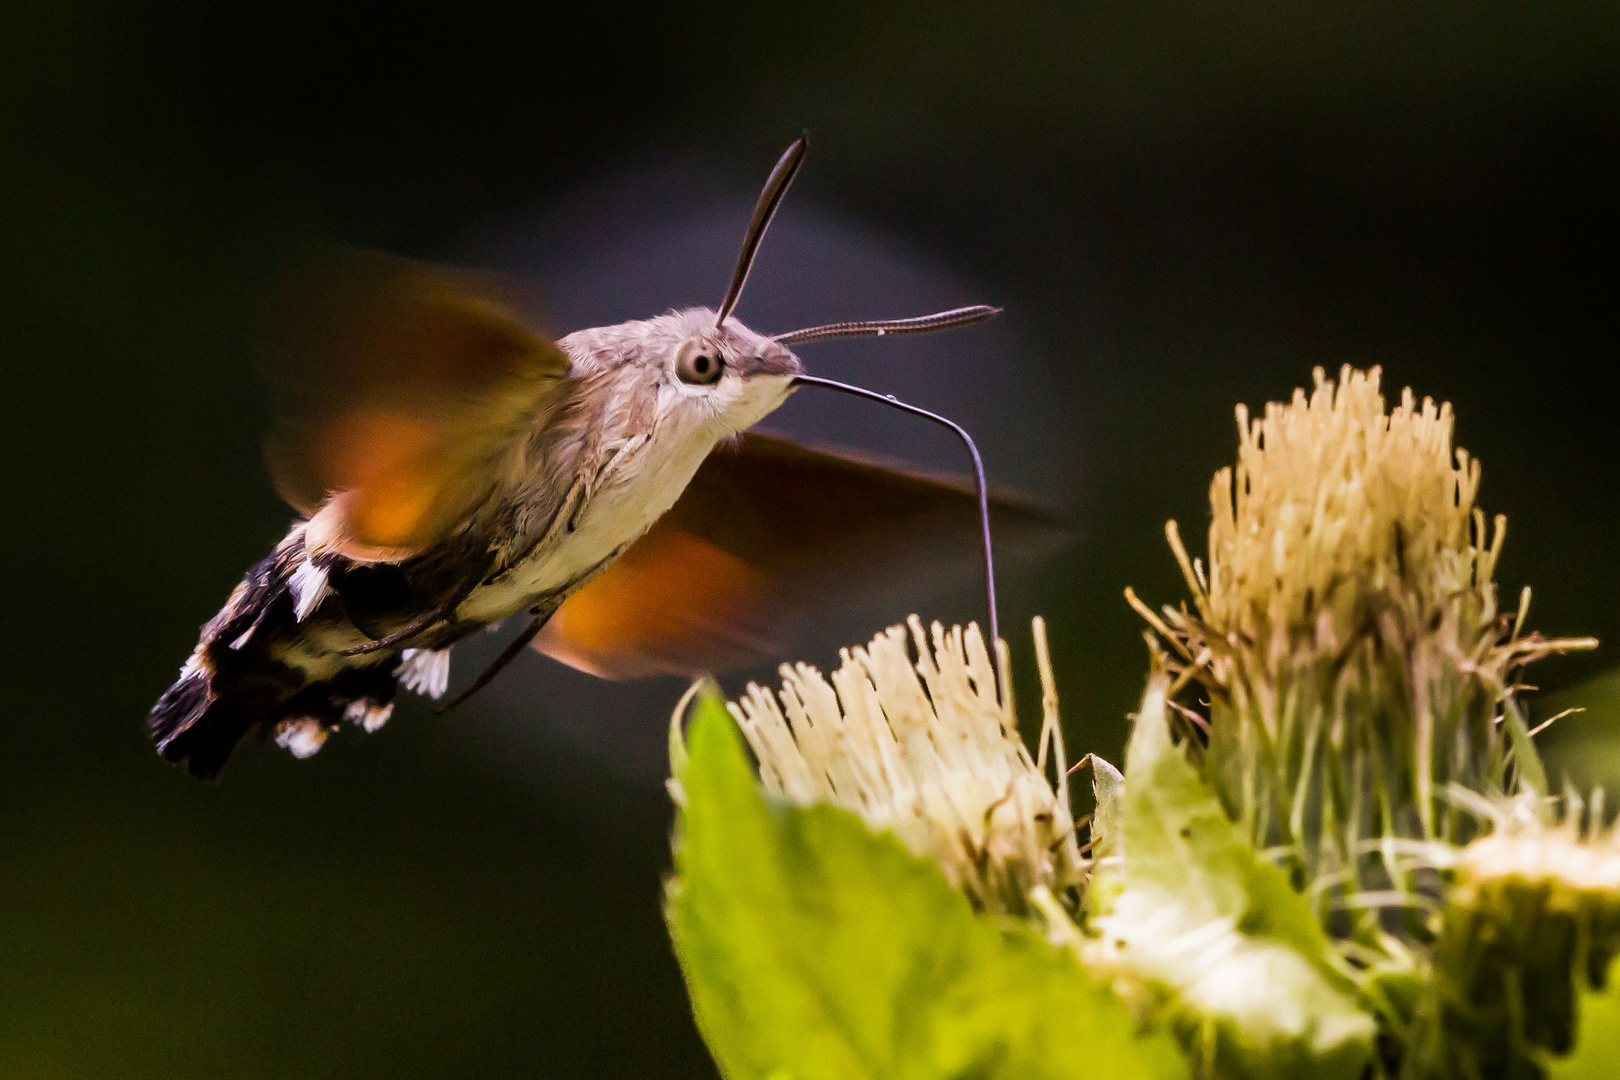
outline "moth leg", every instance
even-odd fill
[[[406,641],[451,615],[473,590],[478,580],[475,576],[469,584],[457,588],[455,592],[441,604],[412,620],[404,626],[382,637],[342,650],[341,656],[356,656],[391,647]]]
[[[405,626],[385,636],[342,650],[340,655],[347,656],[361,655],[396,645],[417,635],[445,617],[459,604],[459,600],[453,600],[437,607],[413,620]]]
[[[531,643],[561,603],[561,597],[548,601],[531,609],[532,618],[527,626],[507,647],[475,680],[470,686],[445,705],[440,706],[435,712],[442,715],[463,703],[487,685]]]

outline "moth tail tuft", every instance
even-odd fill
[[[148,716],[147,726],[161,756],[170,761],[182,764],[192,775],[205,779],[215,779],[241,737],[261,719],[259,715],[216,697],[209,672],[199,667],[189,670],[163,694]]]
[[[168,688],[153,707],[147,718],[147,730],[157,744],[158,750],[166,757],[170,757],[170,748],[178,737],[195,723],[213,700],[208,673],[195,665],[189,665],[181,678]]]

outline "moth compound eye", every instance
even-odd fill
[[[682,382],[693,385],[711,385],[720,379],[724,371],[724,361],[716,352],[695,342],[689,342],[682,349],[676,360],[676,375]]]

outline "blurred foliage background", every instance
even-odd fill
[[[1201,537],[1209,474],[1233,455],[1232,405],[1284,397],[1318,365],[1384,364],[1387,382],[1456,403],[1460,443],[1485,461],[1483,506],[1511,516],[1503,585],[1535,584],[1535,627],[1620,641],[1620,456],[1613,447],[1620,144],[1620,8],[1605,3],[1269,4],[596,4],[563,18],[548,5],[134,4],[88,0],[0,8],[0,345],[6,362],[0,821],[0,1075],[24,1077],[709,1076],[658,912],[669,812],[659,781],[659,732],[680,686],[608,687],[526,661],[524,679],[462,719],[408,705],[379,736],[344,740],[307,763],[248,747],[217,786],[194,784],[152,754],[141,721],[231,586],[287,527],[257,459],[266,406],[248,354],[255,297],[280,252],[311,235],[440,259],[499,248],[526,215],[553,214],[641,170],[691,162],[728,191],[727,257],[768,164],[801,127],[816,141],[787,213],[835,215],[968,281],[1000,305],[1042,409],[975,416],[995,473],[1068,508],[1079,543],[1010,577],[1004,626],[1027,667],[1027,616],[1049,617],[1072,745],[1116,755],[1146,666],[1137,621],[1119,597],[1127,583],[1155,603],[1182,593],[1160,529],[1168,516]],[[906,393],[919,404],[949,408],[1010,359],[962,350]],[[1620,778],[1620,753],[1595,713],[1570,726],[1586,779]],[[1609,644],[1595,655],[1549,663],[1534,679],[1555,691],[1616,662]],[[718,299],[726,269],[705,265],[695,291],[619,317]],[[794,286],[794,266],[778,265],[742,311]],[[804,658],[829,665],[848,632],[813,637]],[[923,614],[973,618],[971,594]],[[907,614],[903,604],[865,620],[859,636]],[[590,245],[600,232],[561,229],[558,245]],[[823,319],[914,313],[828,310]]]

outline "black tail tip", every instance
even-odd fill
[[[183,766],[192,776],[208,780],[217,778],[236,745],[254,722],[237,711],[225,708],[213,693],[207,673],[195,671],[186,674],[163,694],[147,718],[147,727],[162,758]]]

